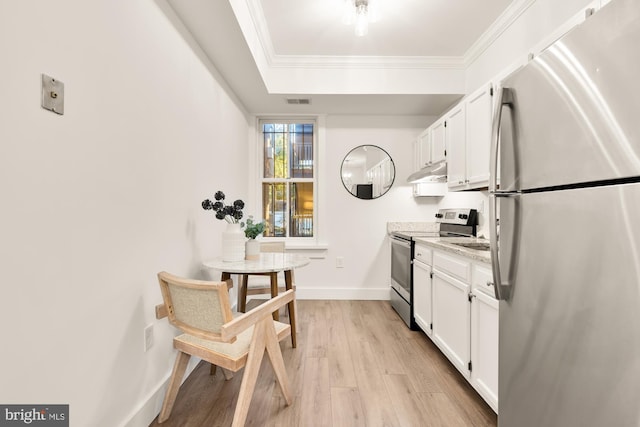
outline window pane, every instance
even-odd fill
[[[263,134],[263,143],[264,151],[263,155],[264,161],[264,173],[263,171],[264,178],[274,178],[275,174],[274,149],[273,136],[273,132],[268,132],[264,131]],[[265,124],[265,129],[267,126]]]
[[[274,140],[274,178],[288,178],[288,157],[287,153],[288,149],[287,133],[283,130],[279,131],[273,132]],[[280,126],[281,130],[283,125],[282,125],[276,125],[276,129]]]
[[[292,127],[291,136],[291,177],[296,178],[313,178],[313,125],[309,124],[303,125],[299,124]]]
[[[263,174],[264,178],[288,178],[288,136],[286,124],[276,124],[271,123],[267,124],[263,124],[263,130],[264,170]]]
[[[263,124],[263,138],[264,178],[313,178],[313,144],[314,128],[313,124],[270,124]]]
[[[266,226],[265,232],[262,234],[266,237],[286,237],[286,222],[285,214],[287,210],[286,195],[286,184],[282,183],[263,183],[262,187],[263,199],[263,216]]]
[[[290,183],[290,193],[291,205],[290,220],[290,237],[313,237],[313,208],[314,202],[313,183]]]

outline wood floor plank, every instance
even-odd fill
[[[363,314],[363,323],[367,326],[368,340],[375,351],[375,356],[384,374],[406,374],[400,359],[394,348],[398,340],[398,336],[394,330],[389,328],[384,319],[380,318],[379,313],[369,311]]]
[[[351,343],[351,349],[354,360],[354,367],[367,427],[390,426],[401,426],[396,415],[392,402],[386,388],[383,373],[376,359],[370,343],[361,341],[357,341]]]
[[[424,406],[421,399],[415,391],[407,375],[384,375],[385,383],[399,421],[403,427],[420,427],[429,425]]]
[[[332,427],[366,427],[365,420],[358,388],[344,387],[331,387]]]
[[[331,387],[355,387],[357,386],[349,343],[342,314],[341,301],[331,301],[329,305],[330,309],[330,314],[327,320],[328,326],[328,337],[331,343],[328,347],[328,354],[330,381]]]
[[[398,340],[394,349],[398,354],[405,371],[410,373],[409,378],[416,392],[428,392],[435,393],[442,392],[442,382],[435,366],[430,358],[426,356],[424,352],[417,342],[428,338],[424,336],[416,338],[411,338]]]
[[[449,398],[447,394],[443,393],[418,393],[417,395],[423,404],[424,410],[424,425],[431,427],[466,427],[473,425],[472,421],[458,411],[455,404]]]
[[[313,307],[312,313],[308,318],[306,323],[307,329],[307,340],[306,345],[304,348],[306,357],[311,358],[326,358],[328,355],[329,337],[327,305],[325,301],[316,301]]]
[[[317,427],[331,426],[331,400],[329,374],[329,363],[326,357],[320,358],[308,358],[305,364],[304,375],[304,386],[300,398],[300,416],[304,421],[305,425]]]
[[[280,343],[293,397],[292,405],[286,406],[268,359],[264,358],[253,399],[250,405],[246,425],[271,427],[330,426],[404,427],[409,426],[494,427],[498,424],[496,415],[423,332],[410,331],[386,301],[298,301],[298,346],[294,349],[287,338]],[[151,423],[152,427],[191,427],[212,426],[227,427],[231,425],[243,374],[242,369],[229,381],[225,381],[220,369],[215,376],[209,376],[209,365],[201,362],[180,388],[171,417],[163,424]]]

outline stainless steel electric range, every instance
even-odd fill
[[[468,237],[476,235],[478,221],[477,216],[477,211],[473,209],[441,209],[435,215],[435,222],[440,224],[440,232],[402,231],[391,232],[391,285],[390,300],[392,306],[409,328],[417,329],[413,316],[413,284],[412,261],[414,257],[415,238],[422,237],[463,236]]]

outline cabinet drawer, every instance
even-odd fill
[[[487,266],[475,265],[474,263],[472,274],[472,290],[477,291],[484,293],[493,298],[495,298],[495,292],[493,282],[493,277],[491,268]]]
[[[414,259],[418,260],[427,265],[432,266],[432,253],[433,253],[432,249],[422,245],[416,244],[415,246]]]
[[[471,262],[459,257],[449,255],[436,250],[433,254],[433,267],[458,279],[468,284],[471,283]]]

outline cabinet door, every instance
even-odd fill
[[[432,302],[431,295],[432,291],[431,272],[431,267],[415,259],[413,265],[413,294],[414,320],[428,336],[432,336],[431,322],[432,324]]]
[[[495,299],[481,292],[475,291],[471,306],[471,353],[472,369],[470,375],[470,383],[497,414],[498,411],[498,368],[499,302]]]
[[[449,188],[465,187],[466,183],[466,153],[465,148],[466,132],[465,105],[463,101],[446,115],[446,139],[448,178],[448,184]]]
[[[431,161],[434,163],[445,160],[447,155],[446,150],[446,139],[445,118],[443,118],[431,125]]]
[[[413,142],[413,171],[416,171],[420,169],[422,165],[421,164],[420,137]]]
[[[468,97],[466,103],[466,178],[471,188],[483,187],[488,185],[489,177],[489,167],[492,113],[492,89],[491,85],[486,85]]]
[[[431,137],[430,139],[431,133],[429,128],[420,135],[418,140],[419,146],[419,161],[420,165],[419,168],[423,168],[432,162],[431,154]]]
[[[432,338],[434,342],[460,372],[468,379],[469,375],[468,363],[470,359],[470,315],[468,295],[470,290],[468,285],[441,272],[434,268],[432,281],[433,333]]]

